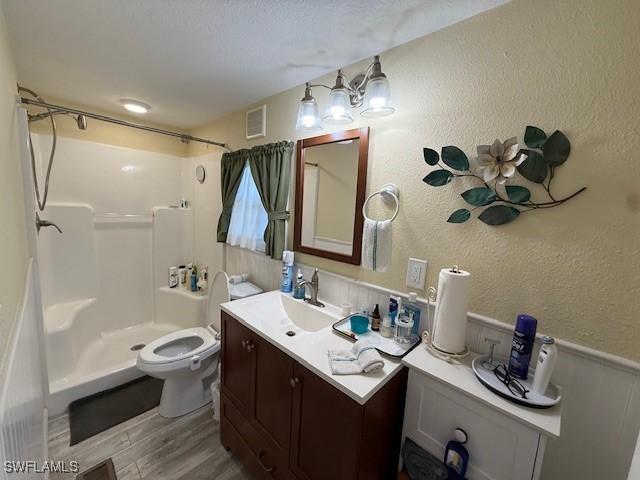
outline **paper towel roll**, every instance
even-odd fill
[[[470,288],[471,273],[459,269],[445,268],[440,271],[432,336],[432,343],[434,347],[446,353],[457,354],[464,352],[466,340],[467,310]]]

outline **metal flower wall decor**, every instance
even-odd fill
[[[477,218],[488,225],[501,225],[511,222],[525,212],[556,207],[585,191],[585,186],[565,198],[556,198],[551,191],[551,185],[556,169],[565,163],[569,156],[571,148],[569,140],[561,131],[557,130],[549,136],[541,129],[533,126],[527,126],[524,136],[524,142],[527,148],[520,148],[516,136],[503,142],[496,139],[492,145],[481,145],[477,147],[476,167],[472,172],[467,155],[456,146],[442,146],[441,153],[429,148],[423,148],[424,160],[429,166],[440,166],[422,179],[430,186],[438,187],[446,185],[456,178],[469,177],[476,179],[480,185],[461,192],[462,199],[472,207],[455,210],[448,218],[448,223],[462,223],[467,221],[475,210],[482,209]],[[539,202],[532,200],[532,193],[528,188],[512,183],[517,179],[516,172],[526,179],[540,185],[544,190],[548,199]]]

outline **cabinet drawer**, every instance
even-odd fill
[[[231,427],[231,431],[221,427],[222,443],[235,451],[240,446],[243,451],[239,455],[244,463],[249,458],[251,470],[256,476],[256,469],[260,478],[271,478],[279,480],[287,480],[291,478],[288,472],[288,458],[284,457],[259,432],[255,430],[230,401],[225,396],[221,394],[221,406],[222,420]],[[238,446],[236,437],[242,438],[242,445]]]
[[[235,428],[233,424],[224,415],[224,401],[221,402],[223,414],[221,418],[220,425],[221,442],[225,448],[229,449],[234,456],[244,465],[251,474],[253,479],[260,480],[267,478],[263,470],[257,461],[255,453],[249,447],[239,432]]]
[[[234,405],[224,393],[221,396],[221,416],[228,420],[242,438],[249,439],[254,436],[254,432],[249,423]]]
[[[466,446],[470,454],[470,464],[466,477],[470,480],[532,480],[540,438],[539,433],[499,413],[487,406],[480,404],[451,388],[419,373],[411,370],[408,385],[404,427],[406,435],[438,458],[443,458],[445,448],[448,441],[452,439],[455,428],[462,428],[467,432],[469,440]]]

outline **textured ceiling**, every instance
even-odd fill
[[[201,125],[261,99],[367,57],[460,21],[501,4],[504,0],[136,0],[2,0],[20,83],[42,93],[108,111],[121,112],[118,99],[124,97],[136,98],[153,106],[147,117],[151,121],[184,128]]]

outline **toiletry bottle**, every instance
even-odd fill
[[[178,268],[174,266],[169,268],[168,286],[171,288],[175,288],[178,284]]]
[[[518,314],[512,344],[511,354],[509,360],[509,373],[518,379],[527,380],[529,365],[537,327],[537,321],[534,317],[524,314]]]
[[[411,333],[415,335],[419,335],[420,327],[420,319],[421,311],[420,307],[417,302],[417,293],[410,291],[408,301],[403,303],[403,310],[406,316],[413,316],[413,325]]]
[[[377,303],[374,308],[373,312],[371,316],[371,330],[375,331],[379,331],[380,330],[381,320],[379,310],[379,306]]]
[[[178,272],[179,286],[182,287],[186,287],[187,279],[187,269],[185,265],[180,265],[178,268]]]
[[[301,271],[299,268],[298,270],[295,283],[293,287],[293,297],[297,299],[304,299],[305,297],[305,289],[304,285],[300,286],[299,285],[303,280],[303,276]]]
[[[194,264],[191,270],[190,283],[190,291],[193,292],[197,292],[198,288],[197,285],[197,266]]]
[[[390,296],[389,299],[389,314],[391,321],[392,328],[395,324],[395,320],[398,314],[399,304],[400,298],[395,296]]]
[[[542,343],[539,353],[532,386],[532,390],[537,393],[544,395],[551,378],[551,376],[557,360],[557,349],[555,345],[555,340],[549,336],[543,336]]]
[[[206,292],[208,288],[208,268],[207,266],[203,266],[200,271],[199,279],[197,283],[197,285],[198,291],[202,292]]]
[[[285,293],[291,293],[293,288],[293,277],[294,251],[283,251],[282,270],[281,287],[281,291]]]
[[[385,315],[383,320],[379,331],[381,336],[387,338],[391,338],[393,335],[393,329],[392,318],[391,313]]]

